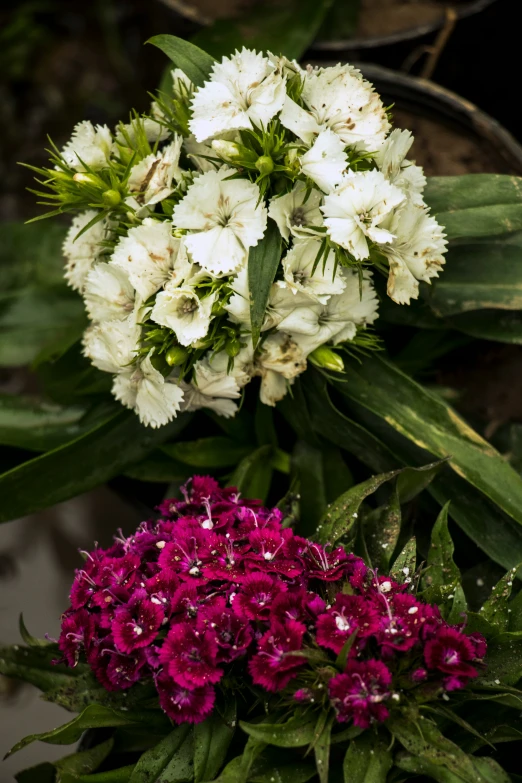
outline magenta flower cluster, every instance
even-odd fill
[[[340,722],[352,721],[362,728],[387,718],[390,705],[406,691],[434,686],[436,692],[461,688],[477,674],[477,666],[487,651],[481,636],[467,634],[443,621],[437,607],[421,602],[403,585],[369,571],[361,559],[338,548],[324,547],[283,528],[281,511],[262,507],[259,501],[242,500],[234,489],[221,489],[211,477],[194,477],[183,489],[183,500],[170,500],[159,506],[160,520],[143,522],[133,536],[117,538],[111,548],[87,553],[83,569],[77,571],[70,595],[71,606],[63,616],[59,646],[66,662],[73,667],[83,655],[100,683],[108,690],[123,690],[146,678],[155,683],[161,707],[175,723],[201,721],[213,710],[216,687],[224,677],[250,677],[254,686],[299,702],[330,702]],[[348,648],[347,641],[352,641],[344,671],[335,673],[335,656]]]

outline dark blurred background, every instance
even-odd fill
[[[130,109],[146,110],[150,101],[147,91],[155,90],[165,65],[165,57],[153,46],[144,46],[144,40],[161,32],[189,38],[199,27],[176,13],[159,0],[4,0],[0,14],[0,222],[25,220],[38,213],[33,196],[24,189],[31,184],[31,173],[17,165],[17,160],[43,166],[47,134],[59,147],[68,139],[75,123],[84,119],[113,126],[121,119],[126,120]],[[18,641],[17,614],[23,606],[28,628],[37,636],[58,631],[60,613],[65,605],[73,568],[78,563],[77,547],[90,547],[94,539],[106,546],[111,531],[120,525],[130,530],[140,516],[105,487],[36,516],[0,527],[0,644]],[[432,76],[433,81],[455,92],[495,118],[521,142],[519,85],[520,35],[516,15],[517,0],[497,0],[480,13],[459,21],[442,49]],[[60,708],[41,702],[31,689],[17,689],[11,681],[0,680],[0,751],[5,750],[23,734],[43,730],[61,721]],[[479,404],[487,406],[486,419],[511,418],[522,421],[522,366],[519,347],[498,345],[488,372],[481,374],[480,387],[497,382]],[[310,51],[307,59],[342,60],[375,63],[402,73],[420,74],[427,63],[425,48],[436,40],[436,33],[386,46],[334,52]],[[64,753],[63,749],[37,744],[0,766],[0,783],[12,782],[14,770]],[[466,170],[498,170],[483,148],[480,166],[473,159],[474,151],[467,152]],[[472,415],[476,412],[476,382],[468,367],[461,385],[468,387]],[[441,132],[432,143],[441,153],[455,141]],[[435,173],[463,173],[449,166],[456,162],[441,160]],[[454,375],[441,381],[460,385]]]

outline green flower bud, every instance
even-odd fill
[[[258,158],[255,164],[256,167],[262,176],[271,174],[274,169],[274,162],[270,156],[265,155]]]
[[[344,372],[344,363],[341,357],[334,351],[326,345],[322,345],[314,350],[308,357],[313,364],[319,367],[336,372]]]
[[[78,172],[73,176],[73,180],[81,185],[88,185],[96,187],[96,188],[105,187],[105,183],[101,180],[95,175],[89,173],[83,172]]]
[[[184,347],[179,345],[174,345],[166,352],[165,357],[166,361],[169,366],[178,366],[184,363],[187,358],[189,354],[188,350]]]
[[[225,346],[225,350],[228,356],[232,358],[236,357],[239,353],[241,349],[241,344],[236,338],[232,338],[227,341]]]
[[[241,157],[241,151],[239,145],[233,142],[222,140],[214,140],[211,145],[213,149],[219,157],[226,161],[228,160],[233,161],[233,160]]]
[[[109,189],[102,194],[102,200],[105,205],[109,207],[115,207],[119,204],[121,200],[121,196],[118,191],[113,189]]]

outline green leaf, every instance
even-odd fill
[[[135,712],[116,710],[98,705],[90,705],[78,716],[66,724],[52,730],[38,734],[29,735],[17,743],[8,753],[6,757],[20,750],[35,741],[41,741],[51,744],[71,744],[78,741],[85,730],[99,728],[124,726],[137,723],[149,725],[168,725],[167,719],[161,712],[152,710]]]
[[[412,537],[397,557],[390,572],[390,574],[394,580],[403,583],[407,579],[411,579],[416,569],[416,539]]]
[[[462,778],[445,768],[437,765],[421,757],[409,755],[405,753],[399,753],[395,759],[395,765],[400,769],[416,775],[424,775],[439,783],[462,783]]]
[[[52,661],[58,656],[57,646],[43,647],[24,647],[17,644],[10,647],[0,648],[0,674],[20,680],[31,684],[45,692],[62,687],[70,687],[83,670],[81,666],[74,669],[59,665],[53,665]]]
[[[356,522],[361,504],[368,496],[372,494],[382,485],[400,475],[406,474],[403,485],[405,497],[410,497],[414,487],[419,490],[429,482],[439,467],[441,463],[435,463],[419,468],[401,468],[371,477],[364,482],[352,487],[329,506],[318,529],[317,538],[321,543],[334,543],[340,538],[350,533]],[[426,472],[424,476],[420,481],[412,478],[411,474]]]
[[[64,261],[62,251],[62,246],[67,230],[63,224],[51,221],[27,225],[23,223],[2,222],[2,242],[0,246],[0,298],[9,292],[26,288],[31,285],[40,288],[64,284]]]
[[[163,446],[162,451],[182,463],[199,468],[218,468],[235,466],[253,450],[251,446],[238,443],[231,439],[221,436],[213,436],[193,441],[181,441]]]
[[[294,747],[299,747],[311,744],[315,738],[316,720],[314,716],[306,713],[303,715],[297,715],[291,718],[285,724],[275,724],[265,723],[251,724],[240,720],[240,727],[253,739],[267,744],[285,748]]]
[[[508,602],[511,595],[513,583],[516,577],[517,571],[517,566],[506,573],[493,588],[491,594],[486,602],[482,607],[480,611],[481,617],[487,621],[501,632],[508,629],[510,609]]]
[[[318,773],[315,764],[301,760],[292,759],[289,763],[281,763],[277,760],[268,759],[266,762],[262,760],[255,763],[248,777],[249,783],[278,783],[306,783]]]
[[[19,632],[22,639],[29,647],[46,648],[52,646],[56,649],[53,643],[45,639],[39,639],[30,634],[26,626],[23,617],[22,612],[19,617]]]
[[[331,734],[334,716],[330,716],[326,720],[322,729],[314,744],[314,752],[318,776],[320,783],[328,783],[329,777],[330,753]]]
[[[361,736],[352,740],[344,758],[343,769],[345,783],[386,783],[387,774],[392,765],[392,757],[385,744],[378,737],[366,732]]]
[[[81,776],[76,779],[82,783],[128,783],[135,765],[128,765],[128,766],[89,775]]]
[[[467,754],[458,746],[445,737],[432,721],[420,716],[417,721],[404,718],[393,718],[388,721],[388,728],[395,737],[412,756],[417,757],[430,764],[444,768],[467,783],[488,783],[488,778],[483,776],[475,764],[475,759]]]
[[[432,309],[437,315],[445,317],[454,316],[446,324],[466,332],[466,321],[473,333],[473,323],[478,330],[479,319],[470,317],[470,312],[485,309],[494,311],[489,317],[490,325],[495,316],[494,310],[510,311],[522,309],[522,234],[516,234],[516,243],[513,236],[496,240],[492,238],[481,242],[470,242],[463,244],[451,245],[448,251],[444,274],[428,289],[423,289],[423,294]],[[467,319],[462,315],[468,313]],[[495,313],[500,318],[501,313]]]
[[[243,459],[236,468],[228,483],[229,486],[237,486],[244,497],[266,499],[270,486],[273,470],[271,462],[271,458],[273,454],[273,447],[267,444],[260,447]]]
[[[467,312],[445,319],[448,324],[462,332],[475,338],[509,344],[522,345],[522,311],[490,310],[478,310],[474,312]],[[507,302],[504,298],[501,302]]]
[[[314,40],[327,12],[332,5],[332,0],[288,0],[283,4],[271,2],[263,3],[262,7],[244,12],[237,18],[218,21],[197,33],[193,40],[218,58],[227,55],[243,45],[259,51],[269,51],[299,59]]]
[[[136,479],[141,481],[157,483],[168,483],[176,481],[184,481],[189,477],[191,470],[187,465],[180,462],[171,457],[160,447],[152,452],[139,462],[125,469],[124,475],[130,478]]]
[[[280,262],[282,237],[276,223],[269,217],[265,234],[255,247],[250,248],[248,260],[248,277],[251,321],[252,341],[254,348],[258,344],[261,330],[265,317],[267,305],[271,287]]]
[[[447,503],[440,512],[432,531],[430,547],[427,560],[427,568],[423,576],[424,600],[438,604],[444,617],[450,622],[459,622],[467,608],[467,602],[462,588],[460,572],[453,559],[454,546],[448,527],[448,515],[449,503]]]
[[[323,469],[323,456],[321,450],[302,440],[297,440],[292,457],[292,466],[299,480],[299,492],[300,496],[299,509],[299,534],[306,537],[312,536],[317,529],[318,524],[324,514],[326,507],[326,499]]]
[[[41,352],[57,342],[66,339],[70,344],[80,338],[85,328],[88,324],[81,299],[64,286],[58,286],[54,288],[37,288],[33,286],[16,293],[4,300],[0,317],[0,366],[18,367],[30,364]]]
[[[337,385],[340,392],[371,411],[412,442],[439,458],[450,458],[448,463],[452,469],[491,499],[517,522],[522,524],[522,479],[498,452],[484,440],[448,405],[439,397],[425,389],[385,360],[376,357],[364,360],[356,367],[352,364],[346,374],[344,383]]]
[[[66,775],[74,776],[74,780],[80,775],[84,775],[94,772],[102,763],[107,757],[113,748],[114,742],[114,738],[109,739],[87,750],[81,751],[65,757],[55,762],[54,765],[60,773],[58,779],[65,782]]]
[[[522,229],[522,179],[514,176],[485,174],[474,174],[452,177],[429,177],[425,195],[426,202],[432,209],[437,219],[444,227],[449,238],[490,236],[512,232]]]
[[[147,41],[162,50],[172,61],[176,67],[181,69],[186,75],[197,87],[201,87],[209,77],[215,61],[213,57],[195,45],[187,41],[171,35],[158,35],[151,38]]]
[[[216,710],[203,722],[195,725],[194,730],[194,775],[195,783],[201,783],[201,781],[211,781],[216,777],[224,762],[231,742],[235,732],[236,720],[236,702],[232,697],[225,705],[223,715]]]
[[[256,759],[263,751],[267,744],[262,741],[258,741],[254,737],[250,736],[247,741],[242,755],[234,758],[228,763],[214,783],[245,783],[250,777],[250,771]]]
[[[17,783],[55,783],[56,779],[56,769],[54,765],[48,762],[44,762],[35,766],[22,771],[18,773],[14,776]]]
[[[411,501],[425,489],[429,486],[444,465],[447,460],[443,459],[436,462],[420,467],[412,468],[404,470],[398,475],[397,482],[397,489],[401,505]]]
[[[62,406],[26,397],[0,394],[0,444],[36,452],[47,451],[57,448],[78,437],[96,423],[107,420],[114,412],[114,406],[102,406],[86,415],[86,408],[78,406]]]
[[[178,435],[190,420],[190,416],[182,414],[170,424],[156,430],[143,427],[135,414],[123,411],[115,414],[112,419],[100,425],[68,444],[29,461],[20,466],[0,475],[0,494],[4,499],[0,512],[0,522],[15,519],[75,496],[107,481],[134,463],[167,439]],[[32,492],[26,492],[29,485]]]
[[[160,780],[161,773],[164,773],[161,780],[166,781],[164,775],[166,769],[175,755],[180,749],[187,739],[190,732],[190,725],[181,725],[176,728],[156,745],[148,750],[141,756],[130,777],[129,783],[152,783]]]
[[[401,509],[397,485],[393,491],[388,505],[380,507],[364,514],[362,521],[362,530],[367,554],[372,567],[380,573],[387,573],[389,569],[389,564],[398,542],[401,528]]]

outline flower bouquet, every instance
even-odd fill
[[[233,416],[243,389],[255,376],[260,376],[260,401],[271,406],[282,399],[309,362],[337,373],[344,369],[342,353],[368,352],[380,346],[371,326],[379,313],[373,273],[387,277],[387,295],[402,305],[419,296],[419,281],[429,282],[444,268],[445,234],[422,198],[426,182],[422,169],[406,159],[414,137],[406,130],[391,130],[390,117],[379,96],[358,70],[348,65],[303,69],[293,60],[244,49],[213,64],[211,58],[205,78],[197,65],[172,71],[169,95],[160,92],[148,115],[135,116],[112,133],[108,127],[81,122],[62,151],[53,150],[50,168],[37,171],[46,190],[38,193],[54,208],[49,214],[76,212],[64,245],[67,282],[83,296],[90,324],[83,337],[83,352],[99,370],[112,374],[112,394],[147,426],[162,427],[180,412],[208,408],[223,416]]]
[[[83,566],[77,570],[57,642],[36,640],[21,626],[26,646],[2,652],[11,674],[40,686],[45,698],[80,714],[62,727],[20,741],[13,752],[36,740],[58,744],[73,744],[88,730],[76,753],[20,773],[19,781],[85,781],[171,781],[267,782],[286,779],[382,783],[419,777],[454,783],[508,783],[509,777],[495,758],[495,743],[516,740],[522,692],[513,687],[522,674],[521,593],[509,601],[515,571],[506,573],[478,614],[469,611],[454,561],[445,508],[435,523],[426,562],[419,562],[413,537],[401,549],[401,532],[387,505],[375,538],[371,511],[360,503],[376,487],[397,477],[397,473],[376,477],[372,486],[355,486],[332,505],[313,539],[298,536],[285,512],[242,497],[235,488],[221,489],[213,478],[196,476],[181,489],[182,500],[165,500],[154,519],[143,522],[129,538],[118,533],[111,547],[83,553]],[[348,551],[354,542],[366,559]]]

